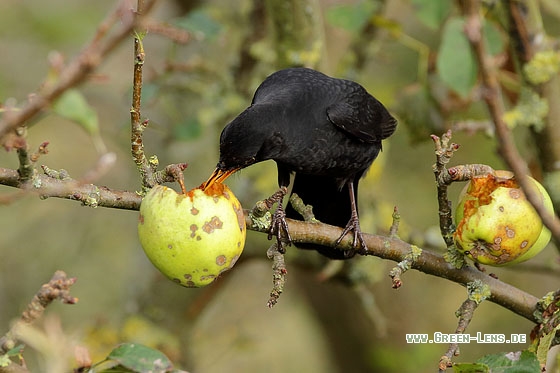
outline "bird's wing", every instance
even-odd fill
[[[378,142],[390,136],[395,130],[397,122],[389,113],[383,105],[373,97],[366,93],[367,97],[357,100],[343,100],[335,103],[327,108],[327,115],[330,122],[348,134],[357,138],[362,141],[370,143]]]

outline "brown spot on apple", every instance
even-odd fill
[[[505,228],[506,236],[509,238],[514,238],[515,236],[515,230],[510,228],[511,227],[507,227]]]
[[[195,224],[191,224],[190,228],[191,232],[191,233],[190,237],[193,238],[196,236],[196,231],[198,230],[198,226]]]
[[[213,216],[210,221],[205,222],[203,226],[202,230],[208,234],[209,234],[213,233],[215,229],[220,229],[223,227],[223,223],[221,219],[217,216]]]
[[[245,228],[245,216],[243,210],[241,206],[236,204],[232,204],[232,207],[237,217],[238,222],[240,230],[243,231]]]
[[[518,189],[510,189],[509,192],[510,197],[513,199],[519,199],[522,195],[520,190]]]
[[[218,266],[222,266],[225,265],[227,261],[227,257],[224,255],[220,255],[216,257],[216,263]]]
[[[224,190],[223,195],[228,201],[230,199],[230,195],[229,192],[228,192]]]
[[[216,277],[216,275],[202,275],[204,276],[200,276],[200,281],[205,282],[209,280],[215,279]]]

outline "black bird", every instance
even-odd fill
[[[275,234],[282,251],[281,236],[286,233],[284,240],[291,241],[284,217],[302,220],[289,204],[285,213],[282,204],[283,198],[287,193],[291,173],[295,173],[292,193],[297,193],[306,204],[312,205],[315,217],[321,222],[345,228],[336,245],[352,230],[354,236],[353,247],[357,250],[359,241],[362,249],[367,250],[360,230],[357,208],[357,189],[359,180],[370,166],[382,148],[382,141],[394,133],[397,123],[384,106],[356,82],[333,78],[309,68],[290,68],[271,74],[256,90],[251,105],[225,127],[220,135],[220,158],[215,170],[203,187],[207,188],[216,182],[221,182],[237,170],[259,162],[271,159],[277,163],[279,191],[272,197],[272,202],[279,202],[274,214],[269,238]],[[333,259],[342,259],[352,256],[355,252],[346,253],[340,250],[320,245],[298,244],[302,248],[314,249]]]

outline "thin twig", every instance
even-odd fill
[[[287,270],[285,263],[284,256],[278,248],[278,243],[276,242],[271,245],[267,252],[268,258],[273,260],[273,287],[270,293],[270,297],[266,305],[270,308],[274,307],[283,291],[286,280]]]
[[[464,334],[474,315],[474,313],[478,306],[491,295],[490,289],[486,284],[478,280],[476,280],[467,284],[468,297],[457,311],[456,314],[459,319],[458,321],[458,325],[455,331],[455,335]],[[440,359],[439,366],[439,372],[444,373],[448,367],[451,367],[451,360],[453,356],[459,356],[459,342],[451,342],[447,351]]]
[[[77,56],[63,69],[55,82],[43,84],[41,90],[33,95],[33,99],[28,101],[26,105],[19,110],[6,111],[0,121],[0,143],[4,143],[9,132],[22,125],[58,98],[65,91],[87,80],[91,72],[100,65],[107,55],[111,53],[122,41],[128,37],[138,21],[132,14],[127,0],[122,0],[117,5],[108,15],[98,28],[97,32],[89,43],[78,56]],[[157,0],[145,0],[144,14],[152,9]],[[119,25],[119,30],[107,36],[114,25]]]
[[[455,229],[453,222],[451,203],[447,195],[447,190],[448,184],[443,181],[443,175],[448,173],[446,166],[449,162],[454,152],[458,150],[459,146],[460,145],[450,142],[452,134],[449,129],[441,138],[435,135],[431,136],[435,146],[436,162],[433,166],[433,171],[436,177],[439,212],[439,218],[441,234],[448,248],[453,246],[453,233]]]
[[[31,160],[29,152],[29,146],[26,140],[26,136],[27,130],[25,127],[19,127],[16,132],[16,136],[20,136],[19,147],[18,145],[17,150],[19,165],[18,172],[22,180],[26,181],[31,179],[35,171],[33,162]]]
[[[389,230],[389,235],[392,237],[397,237],[398,235],[398,231],[401,217],[397,206],[394,206],[394,208],[392,216],[392,223]]]
[[[294,209],[297,212],[303,217],[304,221],[314,222],[318,222],[313,213],[313,207],[310,205],[306,205],[302,199],[295,193],[292,193],[289,199],[290,204]]]
[[[156,167],[154,167],[155,160],[148,161],[144,151],[143,136],[144,131],[148,124],[148,120],[142,121],[141,116],[141,96],[142,90],[143,68],[145,57],[145,52],[143,46],[142,38],[145,33],[136,31],[134,39],[134,59],[132,101],[132,107],[130,112],[131,116],[131,151],[134,161],[141,176],[142,184],[142,192],[145,192],[154,186],[156,183],[153,175]]]
[[[403,283],[401,277],[405,272],[412,268],[414,261],[418,259],[422,252],[422,249],[414,245],[410,245],[410,252],[405,256],[403,260],[398,263],[395,267],[390,270],[389,275],[392,281],[392,288],[397,289],[401,287]],[[397,238],[395,235],[391,237]]]
[[[478,306],[476,302],[470,299],[466,299],[463,303],[457,312],[459,319],[457,328],[454,334],[464,334],[465,331],[471,320],[474,315],[474,312]],[[440,358],[439,365],[439,372],[445,372],[448,368],[452,366],[452,358],[459,355],[459,344],[455,342],[456,343],[450,343],[449,347],[446,353]]]
[[[483,164],[468,164],[466,165],[460,165],[449,168],[446,173],[441,174],[442,182],[448,185],[453,182],[468,181],[478,176],[495,175],[495,170],[491,167],[487,165]]]
[[[71,286],[75,283],[76,278],[68,278],[65,272],[57,270],[51,279],[48,283],[42,285],[41,289],[37,292],[22,314],[20,318],[3,337],[0,338],[0,352],[4,353],[14,348],[17,342],[14,331],[22,324],[30,325],[42,316],[45,310],[53,301],[58,299],[67,304],[73,304],[77,303],[78,299],[70,295],[69,291]]]
[[[131,116],[131,151],[133,158],[141,177],[142,185],[142,195],[157,184],[168,182],[176,181],[180,184],[183,194],[187,193],[184,182],[183,171],[187,168],[187,163],[172,164],[168,166],[163,170],[157,171],[159,163],[157,156],[147,157],[144,150],[143,135],[148,124],[148,120],[142,121],[141,110],[141,102],[143,78],[143,68],[146,56],[143,44],[143,37],[145,37],[147,25],[141,24],[145,28],[141,30],[135,30],[134,37],[134,57],[133,82]],[[137,7],[137,15],[138,17],[144,14],[145,10],[144,0],[138,0]]]

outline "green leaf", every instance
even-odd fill
[[[24,345],[19,345],[11,349],[4,354],[0,355],[0,368],[8,367],[12,362],[9,357],[21,355]]]
[[[162,352],[139,344],[126,343],[120,345],[111,351],[108,357],[108,359],[115,361],[134,372],[143,372],[162,373],[169,372],[173,367],[171,362]]]
[[[212,39],[216,37],[222,29],[221,25],[214,20],[206,11],[202,10],[195,10],[190,12],[184,17],[177,19],[174,23],[176,26],[187,30],[195,34],[196,36],[204,38]]]
[[[539,339],[538,345],[536,351],[536,356],[540,363],[546,364],[548,353],[551,347],[557,333],[560,329],[560,325],[557,325],[553,330],[548,333],[546,333],[542,336]]]
[[[504,48],[504,42],[501,31],[497,28],[495,24],[490,22],[485,22],[483,25],[483,33],[488,51],[491,55],[496,55],[502,52]]]
[[[488,365],[480,363],[459,363],[453,365],[453,372],[458,373],[491,373],[491,371]]]
[[[540,372],[540,365],[535,354],[526,350],[522,351],[487,355],[477,360],[477,362],[486,365],[490,368],[492,373],[512,373],[535,372]]]
[[[198,138],[202,132],[202,128],[200,122],[196,118],[192,117],[190,118],[186,118],[183,122],[176,125],[173,130],[173,137],[177,140],[192,140]]]
[[[342,28],[349,31],[354,32],[361,30],[371,17],[374,12],[378,7],[378,3],[374,1],[362,1],[355,4],[346,4],[336,5],[329,8],[326,13],[326,20],[333,26]]]
[[[412,4],[416,12],[417,17],[427,26],[432,29],[436,30],[440,28],[442,23],[449,14],[454,2],[447,0],[412,0]]]
[[[400,120],[407,128],[411,141],[415,143],[429,139],[431,134],[436,133],[440,133],[445,131],[444,120],[436,101],[426,86],[419,83],[403,88],[397,97],[397,101],[393,108]]]
[[[464,20],[461,18],[452,18],[446,24],[443,31],[443,36],[439,51],[437,58],[437,68],[442,81],[450,88],[463,97],[467,97],[476,83],[478,68],[469,43],[464,33]]]
[[[55,113],[72,121],[84,128],[90,135],[99,134],[99,125],[97,113],[87,102],[83,95],[77,89],[69,89],[54,103],[53,110]]]
[[[7,356],[16,356],[21,355],[25,346],[26,345],[21,344],[11,349],[7,352],[6,353]]]

